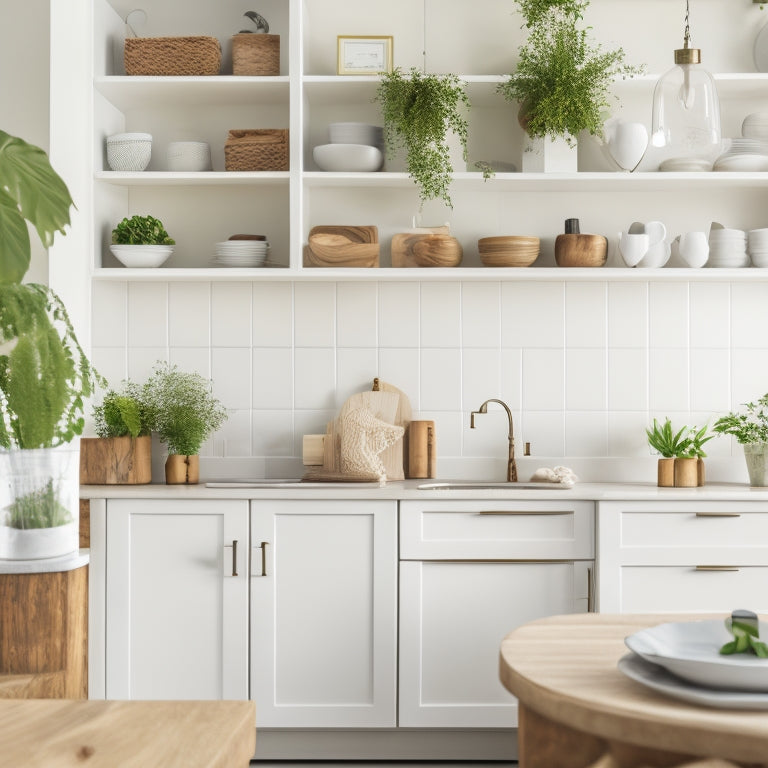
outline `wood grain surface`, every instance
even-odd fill
[[[391,259],[393,268],[414,267],[455,267],[460,264],[463,256],[463,250],[458,240],[448,234],[425,234],[412,232],[396,234],[392,237],[391,250]]]
[[[0,720],[2,724],[2,746],[0,762],[3,766],[23,766],[27,768],[148,768],[245,768],[254,754],[256,739],[254,702],[248,701],[41,701],[0,699]]]
[[[617,668],[618,659],[628,652],[623,639],[640,629],[671,621],[724,618],[722,614],[649,614],[643,615],[576,614],[546,618],[523,625],[506,636],[501,644],[500,677],[506,688],[520,700],[522,710],[529,711],[546,721],[603,741],[617,767],[680,765],[681,756],[722,758],[741,764],[768,765],[768,712],[718,709],[690,704],[662,695],[624,676]],[[564,741],[559,748],[558,768],[580,768],[591,763],[572,762],[568,756],[575,751]],[[529,743],[529,762],[523,762],[525,739],[521,718],[521,766],[532,768],[547,765],[536,761],[534,743]]]
[[[80,447],[80,484],[146,484],[151,482],[151,436],[147,435],[134,438],[129,436],[114,438],[81,438]]]

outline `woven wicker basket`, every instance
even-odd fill
[[[285,129],[231,129],[225,144],[225,167],[227,171],[287,171],[289,167],[289,131]]]
[[[127,75],[172,76],[218,75],[221,67],[221,47],[217,38],[213,37],[156,37],[154,38],[126,38],[124,46],[124,66]]]
[[[233,74],[249,76],[278,76],[280,72],[280,35],[253,33],[241,33],[232,36]]]

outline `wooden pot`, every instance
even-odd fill
[[[695,457],[693,458],[678,458],[674,459],[674,487],[697,487],[699,484],[699,471],[698,467],[699,459]]]
[[[146,435],[135,438],[128,436],[112,438],[80,438],[80,484],[146,484],[151,482],[151,436]]]
[[[189,455],[169,454],[165,466],[166,484],[197,484],[199,481],[199,455]]]
[[[657,483],[659,487],[674,487],[674,466],[675,458],[661,458],[658,460],[657,479]]]
[[[555,257],[558,267],[601,267],[605,264],[607,257],[607,239],[604,235],[588,234],[559,234],[555,241]]]

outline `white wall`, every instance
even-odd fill
[[[0,0],[0,129],[48,150],[49,140],[49,0],[26,0],[23,4],[10,0]],[[32,248],[32,265],[26,277],[26,281],[47,283],[47,254],[34,231],[30,229]]]

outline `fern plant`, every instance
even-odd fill
[[[744,404],[744,411],[728,413],[717,420],[713,427],[714,431],[720,434],[729,434],[735,437],[738,443],[746,445],[753,444],[768,444],[768,392],[755,403],[751,402]]]
[[[150,434],[152,427],[149,408],[145,401],[141,387],[132,381],[124,381],[121,390],[110,389],[104,394],[101,404],[93,406],[94,428],[99,438],[113,438],[129,436],[134,438]]]
[[[468,122],[464,113],[470,106],[464,83],[454,74],[426,74],[412,67],[408,74],[397,68],[382,76],[375,99],[381,104],[387,149],[390,156],[400,148],[405,149],[408,172],[418,187],[421,206],[426,200],[441,199],[449,208],[453,207],[449,192],[453,170],[446,138],[450,131],[455,132],[460,140],[465,161],[467,156]]]

